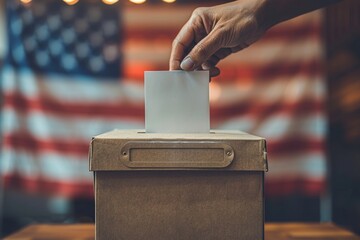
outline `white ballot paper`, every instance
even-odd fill
[[[146,132],[153,133],[209,133],[210,129],[209,104],[209,71],[185,71],[177,70],[175,71],[145,71],[145,124]]]

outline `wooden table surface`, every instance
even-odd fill
[[[352,233],[331,223],[267,223],[265,226],[265,240],[305,240],[309,239],[314,240],[360,240],[360,238]],[[94,225],[92,224],[53,225],[49,224],[41,224],[37,225],[31,225],[10,236],[5,238],[5,240],[61,240],[85,240],[94,239]]]

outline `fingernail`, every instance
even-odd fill
[[[193,60],[189,57],[187,57],[181,62],[180,67],[184,70],[193,70],[195,64]]]

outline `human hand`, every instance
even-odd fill
[[[215,76],[219,75],[220,71],[216,66],[218,62],[231,54],[239,51],[247,47],[256,41],[272,26],[278,23],[311,11],[340,1],[341,0],[239,0],[224,4],[212,7],[205,7],[196,9],[186,24],[182,28],[173,42],[169,65],[169,70],[176,70],[181,69],[189,71],[199,69],[210,70],[210,76]]]
[[[186,24],[182,28],[173,42],[169,66],[170,70],[176,70],[181,69],[189,71],[198,69],[209,70],[212,77],[219,75],[220,71],[216,66],[219,61],[231,54],[239,51],[247,47],[259,39],[268,27],[261,23],[261,16],[264,0],[241,0],[212,7],[204,7],[196,9]]]

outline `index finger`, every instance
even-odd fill
[[[170,58],[169,65],[169,69],[172,70],[177,70],[181,69],[180,64],[183,59],[185,55],[187,50],[195,40],[195,36],[193,28],[191,27],[190,20],[182,27],[182,28],[174,40],[172,44],[172,48]]]

